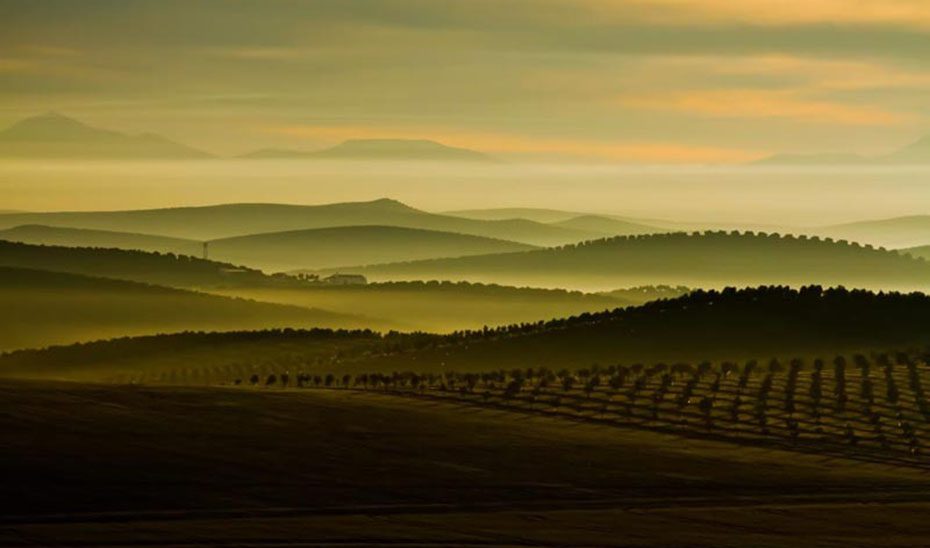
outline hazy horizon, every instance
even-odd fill
[[[4,197],[3,209],[35,211],[81,211],[162,208],[244,202],[318,204],[392,198],[417,208],[439,213],[452,210],[517,207],[545,208],[684,222],[763,226],[811,226],[921,214],[930,210],[930,195],[922,187],[930,176],[930,166],[618,166],[557,163],[515,163],[484,165],[453,163],[214,159],[181,161],[50,161],[0,160],[0,192]]]

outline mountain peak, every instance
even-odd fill
[[[374,206],[383,209],[393,209],[407,211],[419,211],[414,208],[398,200],[386,197],[370,201],[368,205]]]
[[[482,153],[468,149],[453,147],[434,141],[425,139],[399,139],[373,138],[371,139],[349,139],[340,144],[328,149],[315,153],[314,156],[325,158],[377,159],[406,160],[448,160],[471,161],[491,161],[490,157]]]
[[[904,162],[925,163],[930,162],[930,135],[926,135],[916,141],[884,158],[896,162]]]
[[[203,152],[171,141],[157,134],[147,133],[137,136],[93,127],[75,119],[53,111],[20,120],[0,132],[0,156],[30,157],[155,158],[198,158],[210,156]]]
[[[15,123],[0,134],[0,138],[9,141],[14,140],[33,141],[62,141],[74,139],[91,139],[112,138],[118,135],[117,133],[93,128],[77,120],[53,111],[50,111],[42,114],[26,118]]]

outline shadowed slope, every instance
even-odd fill
[[[102,279],[57,272],[0,267],[0,350],[61,344],[115,337],[193,330],[217,330],[323,326],[336,327],[378,325],[377,320],[282,304],[273,304],[218,296],[118,280]]]
[[[0,231],[0,240],[4,240],[36,245],[50,245],[72,247],[112,248],[199,256],[202,250],[202,242],[179,238],[121,232],[36,225],[23,225]]]
[[[347,347],[334,348],[328,357],[314,352],[302,357],[300,350],[289,353],[290,370],[347,373],[374,371],[471,371],[534,367],[587,367],[596,364],[744,359],[776,356],[781,358],[927,345],[930,341],[930,331],[924,318],[930,317],[930,298],[922,294],[884,294],[813,287],[797,291],[780,286],[749,289],[690,293],[676,299],[655,301],[642,306],[543,322],[528,323],[443,335],[417,334],[392,334],[363,348]],[[102,342],[90,347],[64,347],[53,352],[37,351],[22,352],[0,358],[0,370],[10,374],[41,370],[53,375],[66,362],[70,372],[97,371],[97,379],[144,370],[150,379],[175,366],[224,372],[216,380],[277,364],[281,356],[274,352],[276,336],[272,333],[230,355],[221,350],[238,342],[239,336],[197,338],[205,353],[191,355],[180,342],[190,338],[181,335],[126,341]],[[243,341],[252,341],[252,335],[241,334]]]
[[[285,283],[291,279],[274,279],[257,270],[238,267],[231,264],[211,261],[189,256],[107,248],[94,248],[33,245],[0,240],[0,266],[56,271],[180,287],[215,286],[250,284]]]
[[[263,545],[602,546],[796,546],[798,530],[815,544],[857,545],[865,539],[887,547],[890,526],[899,545],[918,545],[926,530],[925,507],[861,505],[864,493],[872,499],[911,495],[913,500],[926,499],[926,479],[907,470],[696,440],[436,404],[335,391],[285,392],[278,390],[249,390],[87,386],[68,384],[3,383],[0,387],[0,426],[6,434],[0,461],[6,491],[17,507],[6,513],[0,539],[3,545],[104,545],[117,546],[160,545],[259,546]]]

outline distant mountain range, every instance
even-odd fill
[[[861,164],[878,165],[887,165],[930,164],[930,136],[926,136],[911,144],[889,154],[869,157],[851,153],[776,154],[754,162],[755,165],[794,165],[805,166],[828,165],[857,165]]]
[[[49,113],[20,121],[0,132],[0,157],[106,158],[129,159],[186,159],[209,158],[210,154],[172,141],[155,134],[130,135],[113,131],[94,128],[71,118],[55,113]]]
[[[285,149],[264,149],[245,154],[241,158],[258,159],[314,159],[389,160],[424,160],[447,161],[488,162],[494,161],[491,157],[482,153],[462,148],[451,147],[434,141],[405,139],[351,139],[329,149],[314,151],[301,151]]]
[[[200,159],[215,157],[208,153],[173,141],[153,133],[133,135],[93,127],[61,114],[51,112],[22,120],[0,132],[0,157],[94,159]],[[317,151],[301,151],[282,149],[263,149],[240,156],[248,159],[367,160],[377,161],[392,160],[494,162],[490,156],[476,151],[448,146],[434,141],[410,139],[350,139],[334,147]]]

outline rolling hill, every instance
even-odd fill
[[[540,208],[513,207],[515,208],[496,208],[447,211],[443,214],[478,220],[492,220],[525,219],[543,223],[553,223],[580,216],[587,215],[587,213]]]
[[[915,215],[909,216],[884,219],[862,221],[828,226],[814,229],[815,233],[825,236],[892,248],[903,248],[926,245],[930,242],[930,215]]]
[[[699,234],[676,233],[640,236],[623,236],[544,250],[449,259],[440,259],[340,269],[341,271],[363,274],[374,280],[419,279],[469,280],[488,283],[603,290],[625,286],[659,284],[716,287],[728,285],[790,284],[799,285],[810,283],[893,289],[930,288],[930,263],[902,256],[895,252],[860,245],[815,238],[747,233],[707,232]]]
[[[930,331],[924,319],[930,314],[930,297],[922,294],[874,293],[862,290],[771,287],[695,292],[677,298],[654,301],[638,306],[550,321],[541,321],[442,335],[418,333],[339,338],[338,332],[302,333],[257,332],[233,334],[181,334],[108,341],[52,349],[17,352],[0,357],[0,375],[71,376],[102,380],[140,371],[153,380],[170,371],[180,369],[265,371],[286,369],[321,373],[482,371],[545,366],[553,369],[590,367],[594,364],[642,364],[779,358],[784,359],[892,349],[922,348],[930,344]],[[297,341],[321,339],[343,341],[327,349],[311,344],[303,350]]]
[[[55,212],[0,215],[0,229],[31,224],[159,235],[199,240],[208,240],[265,233],[320,228],[374,225],[421,229],[480,236],[540,246],[560,245],[605,236],[601,233],[559,227],[521,219],[485,221],[428,213],[389,199],[381,199],[368,202],[353,202],[311,206],[272,204],[235,204],[143,210],[91,212]]]
[[[534,246],[490,238],[445,232],[388,226],[350,226],[267,233],[209,241],[210,257],[223,261],[248,265],[268,270],[288,270],[335,267],[348,264],[371,264],[399,260],[414,260],[428,258],[465,256],[491,253],[532,250]]]
[[[387,324],[368,318],[282,304],[263,303],[119,280],[96,278],[59,272],[0,267],[0,351],[110,338],[191,330],[233,330],[284,327],[357,327],[362,325],[383,326]]]
[[[473,162],[490,162],[495,160],[485,154],[467,149],[448,146],[434,141],[410,139],[352,139],[330,148],[317,151],[301,151],[285,149],[262,149],[243,155],[242,158],[257,159],[310,159],[396,161],[450,161]]]
[[[614,236],[617,235],[631,235],[648,234],[670,232],[667,229],[605,216],[591,215],[584,215],[552,223],[552,225],[572,229],[603,233]]]
[[[94,128],[71,118],[55,113],[47,113],[20,121],[0,132],[0,157],[57,158],[158,159],[195,159],[211,157],[207,153],[174,142],[155,134],[129,135],[113,131]]]
[[[683,229],[684,225],[689,226],[693,223],[685,223],[654,219],[643,219],[631,217],[614,215],[541,208],[513,207],[515,208],[499,208],[456,210],[444,212],[449,215],[478,220],[493,220],[524,219],[552,225],[558,225],[564,222],[570,224],[574,223],[573,219],[578,219],[578,223],[616,221],[622,223],[629,223],[633,229],[642,226],[648,227],[647,232],[658,232],[674,228]]]
[[[862,290],[826,289],[816,286],[794,290],[784,287],[765,287],[718,291],[698,290],[678,298],[650,302],[640,306],[529,325],[505,327],[455,338],[444,344],[433,344],[383,356],[362,358],[344,366],[356,372],[356,367],[383,371],[406,370],[414,363],[422,371],[458,370],[469,371],[488,370],[489,363],[499,370],[517,367],[583,368],[596,364],[734,360],[805,357],[902,348],[924,348],[930,345],[930,330],[923,318],[930,314],[930,297],[923,294],[874,293]]]
[[[930,245],[926,245],[922,246],[917,246],[909,248],[900,249],[899,252],[915,257],[920,258],[927,260],[930,260]]]
[[[258,270],[241,267],[226,263],[211,261],[189,256],[107,248],[88,248],[25,244],[0,240],[0,266],[64,272],[177,287],[210,287],[236,285],[258,285],[298,283],[290,277],[270,277]]]
[[[71,247],[83,247],[110,248],[190,255],[196,256],[202,253],[202,243],[197,241],[170,237],[99,230],[33,225],[22,225],[0,231],[0,240],[38,245],[49,245]]]

